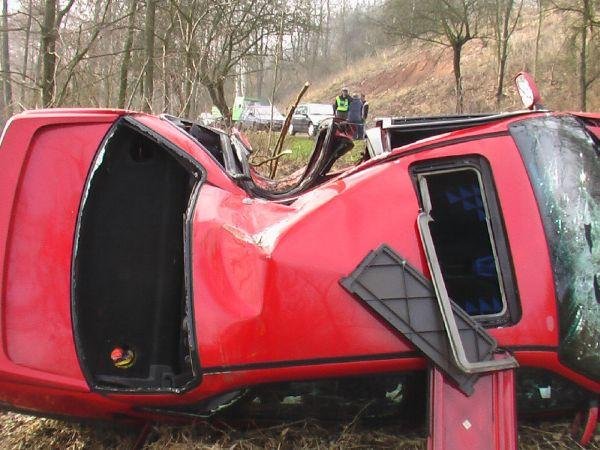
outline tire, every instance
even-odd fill
[[[308,127],[308,128],[307,132],[310,137],[314,137],[316,129],[313,123],[310,123]]]
[[[297,133],[296,132],[294,128],[293,124],[290,123],[289,127],[288,128],[288,134],[293,136]]]

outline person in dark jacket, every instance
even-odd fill
[[[367,120],[369,111],[369,104],[366,100],[366,98],[364,94],[361,94],[362,108],[362,116],[364,123]]]
[[[364,139],[366,121],[367,121],[369,110],[369,104],[364,94],[361,94],[362,110],[362,124],[359,136],[359,139]]]
[[[360,98],[358,94],[354,94],[350,103],[347,119],[348,123],[354,124],[355,128],[354,139],[358,139],[360,136],[360,130],[362,127],[362,107],[363,105]]]
[[[334,110],[336,118],[346,119],[348,114],[349,107],[352,100],[349,95],[347,87],[343,87],[340,95],[335,98],[333,105]]]

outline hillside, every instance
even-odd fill
[[[383,50],[375,55],[352,64],[346,69],[313,83],[305,99],[310,101],[329,102],[338,94],[342,84],[348,86],[351,92],[365,93],[370,104],[371,118],[390,115],[401,116],[451,114],[455,112],[454,79],[452,69],[452,52],[450,48],[425,42],[402,42]],[[546,108],[557,110],[578,110],[577,62],[569,59],[566,49],[571,44],[569,24],[563,15],[555,13],[545,18],[540,44],[539,63],[536,79]],[[495,103],[496,67],[493,44],[477,38],[467,43],[463,50],[462,65],[465,113],[498,111]],[[525,17],[520,27],[516,29],[512,37],[505,84],[505,98],[500,106],[500,110],[514,110],[522,107],[512,81],[515,74],[522,70],[533,72],[536,30],[535,17]],[[600,111],[600,79],[590,86],[588,97],[588,111]]]

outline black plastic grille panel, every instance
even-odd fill
[[[450,344],[440,313],[433,284],[392,249],[385,244],[370,253],[349,276],[340,280],[341,285],[363,302],[366,306],[425,354],[425,356],[449,376],[465,394],[470,395],[479,376],[466,374],[454,365]],[[497,346],[496,341],[462,309],[453,302],[452,306],[462,342],[468,359],[472,362],[491,360]]]

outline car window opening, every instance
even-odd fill
[[[494,243],[494,237],[491,229],[488,210],[479,172],[473,168],[460,168],[456,169],[422,173],[418,176],[425,179],[426,183],[419,183],[426,192],[420,192],[430,203],[432,219],[430,229],[446,287],[450,298],[471,316],[487,318],[502,316],[506,311],[507,306]]]
[[[81,209],[74,266],[73,295],[74,325],[81,365],[91,385],[99,389],[119,390],[123,389],[174,390],[184,387],[192,378],[192,343],[186,323],[190,307],[187,303],[184,273],[184,235],[185,215],[192,192],[197,180],[191,169],[166,148],[122,121],[107,139],[92,170]]]
[[[170,122],[192,137],[205,148],[208,152],[225,170],[228,175],[252,196],[274,200],[285,200],[290,199],[323,183],[336,175],[334,165],[338,160],[352,149],[354,145],[352,139],[353,129],[344,123],[329,121],[326,126],[319,130],[315,140],[314,148],[305,167],[287,177],[275,179],[262,175],[251,165],[249,160],[253,151],[246,139],[239,131],[234,131],[229,135],[223,131],[191,122],[183,119],[163,114],[162,118]]]

